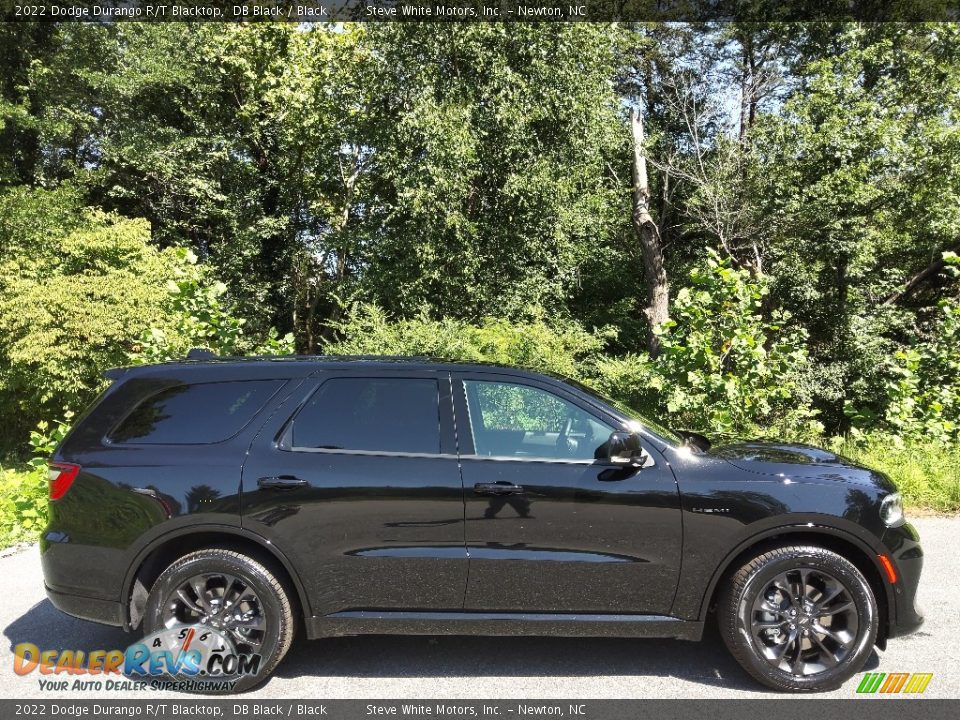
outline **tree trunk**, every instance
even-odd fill
[[[749,36],[740,38],[742,50],[741,57],[740,108],[739,139],[742,143],[745,138],[750,120],[750,100],[752,96],[752,78],[750,72],[749,53]]]
[[[758,95],[760,91],[758,75],[761,68],[757,56],[757,51],[751,29],[747,26],[743,32],[738,34],[737,38],[741,45],[740,119],[739,140],[744,142],[756,119],[758,104]]]
[[[329,324],[340,319],[343,314],[336,296],[342,294],[342,289],[350,271],[350,248],[345,238],[353,208],[357,181],[365,167],[356,152],[353,157],[353,163],[348,172],[341,159],[340,170],[343,187],[343,204],[338,219],[332,222],[334,233],[328,253],[320,263],[312,263],[308,266],[318,279],[315,287],[310,291],[310,275],[306,280],[308,289],[303,322],[304,352],[314,355],[320,348],[320,343],[332,340],[335,334]],[[331,257],[333,253],[333,273],[327,272]],[[323,323],[316,329],[318,313]]]
[[[631,126],[634,152],[633,165],[633,202],[632,223],[640,245],[644,267],[647,306],[645,312],[648,328],[648,351],[652,357],[657,357],[661,348],[659,339],[654,330],[668,319],[669,299],[669,290],[660,237],[657,227],[650,213],[650,192],[644,148],[644,132],[642,118],[638,109],[631,109]]]

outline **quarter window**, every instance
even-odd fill
[[[477,455],[491,456],[578,460],[589,460],[603,456],[602,448],[613,428],[575,405],[547,391],[531,386],[508,383],[468,380],[464,382],[467,397],[470,423]]]
[[[323,383],[296,417],[292,429],[292,445],[296,448],[422,453],[435,454],[440,453],[440,432],[438,386],[435,380],[408,378],[334,378]]]
[[[283,382],[278,380],[187,384],[179,385],[165,389],[140,402],[110,435],[110,441],[118,443],[167,444],[208,444],[223,441],[237,434],[262,408]]]

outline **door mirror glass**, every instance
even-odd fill
[[[615,464],[630,467],[644,467],[648,465],[650,457],[642,447],[639,436],[635,432],[615,431],[610,434],[607,444],[609,461]]]

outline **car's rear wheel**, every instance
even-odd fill
[[[241,553],[224,549],[204,549],[189,554],[172,563],[155,582],[148,598],[144,622],[146,634],[191,627],[211,628],[229,640],[237,655],[261,656],[255,673],[238,675],[232,688],[224,689],[215,682],[190,686],[193,691],[214,693],[243,691],[258,684],[268,676],[288,651],[293,639],[295,625],[290,601],[283,585],[265,565]]]
[[[738,569],[728,581],[720,593],[717,609],[721,635],[734,657],[750,675],[769,687],[784,691],[818,691],[836,688],[861,669],[872,651],[877,632],[877,604],[870,585],[855,565],[835,552],[815,546],[788,546],[773,549],[754,558]]]

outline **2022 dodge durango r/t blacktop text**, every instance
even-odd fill
[[[770,687],[798,692],[834,688],[861,669],[874,646],[915,630],[923,621],[914,601],[923,557],[915,530],[904,521],[900,495],[886,476],[811,446],[753,442],[714,444],[694,433],[674,433],[571,381],[517,369],[406,358],[305,357],[242,359],[205,358],[107,372],[112,382],[61,443],[50,464],[50,519],[40,544],[46,588],[52,603],[69,614],[145,633],[195,626],[214,627],[240,651],[259,655],[263,662],[234,689],[250,687],[264,679],[286,654],[297,627],[310,638],[368,633],[666,637],[698,641],[707,622],[716,621],[729,650],[750,675]]]

